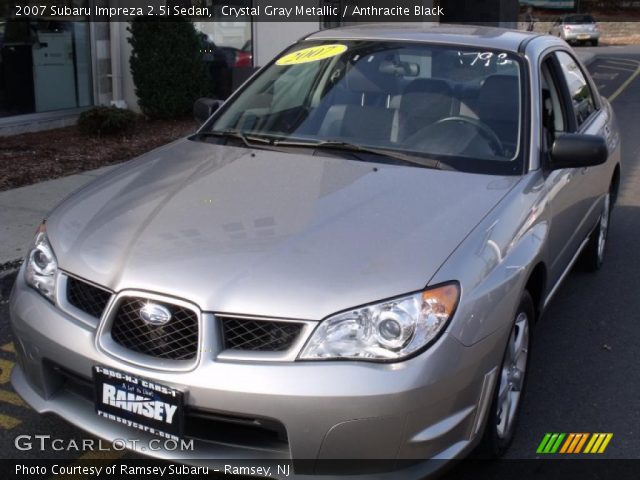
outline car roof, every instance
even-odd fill
[[[328,29],[317,32],[305,37],[304,40],[362,40],[403,41],[462,45],[491,49],[499,49],[508,51],[517,52],[520,46],[525,40],[538,36],[539,34],[516,30],[484,26],[456,24],[440,24],[433,22],[423,22],[421,23],[388,23],[366,24]]]

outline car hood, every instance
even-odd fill
[[[372,163],[328,156],[249,149],[197,142],[184,139],[146,154],[105,175],[65,200],[47,219],[48,234],[61,269],[116,291],[135,289],[167,294],[192,301],[205,311],[317,320],[340,310],[422,289],[460,242],[517,181],[517,177],[503,177]]]

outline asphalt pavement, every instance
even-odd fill
[[[595,274],[573,271],[558,292],[548,310],[535,329],[526,397],[522,406],[522,415],[515,440],[507,455],[511,459],[535,459],[537,446],[546,432],[611,432],[613,436],[608,448],[599,458],[640,459],[640,369],[636,366],[640,353],[640,297],[638,290],[640,279],[640,137],[640,47],[610,47],[599,49],[583,49],[596,55],[589,67],[602,93],[611,98],[622,132],[622,182],[618,203],[613,213],[606,262],[601,271]],[[6,298],[9,282],[4,280],[4,296],[0,296],[0,449],[4,458],[96,458],[117,459],[123,454],[114,451],[93,453],[20,451],[13,446],[16,436],[23,434],[35,435],[40,434],[79,440],[87,437],[82,431],[51,415],[40,416],[31,411],[13,391],[8,378],[16,360],[9,330]],[[486,463],[474,478],[491,478],[499,469]],[[457,478],[455,468],[449,478]]]
[[[531,357],[531,368],[517,436],[509,452],[508,458],[535,458],[537,447],[546,432],[612,432],[613,437],[603,456],[610,458],[640,458],[640,369],[636,368],[640,354],[640,296],[638,292],[640,276],[640,138],[638,127],[640,121],[640,47],[626,48],[608,48],[598,55],[589,68],[602,93],[613,100],[613,105],[622,133],[622,173],[619,197],[612,216],[605,263],[599,272],[592,274],[575,271],[569,275],[536,328]]]

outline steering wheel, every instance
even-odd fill
[[[476,128],[490,143],[490,145],[496,155],[504,156],[504,147],[501,141],[494,131],[490,127],[480,120],[471,117],[463,116],[450,116],[437,121],[435,125],[451,122],[458,122],[470,124]]]

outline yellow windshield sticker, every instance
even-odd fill
[[[284,66],[300,64],[317,61],[333,57],[341,54],[347,50],[347,46],[342,44],[330,44],[306,48],[286,55],[276,61],[276,65]]]

